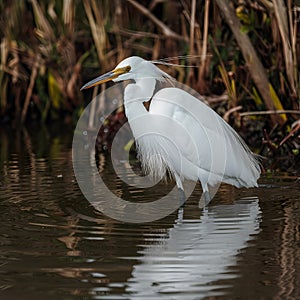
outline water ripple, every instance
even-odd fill
[[[144,244],[143,249],[139,251],[140,257],[135,257],[136,261],[131,277],[128,281],[127,292],[131,293],[132,298],[136,299],[158,297],[162,299],[182,294],[185,299],[195,299],[195,294],[200,299],[207,296],[216,296],[220,294],[219,289],[227,288],[227,286],[213,283],[222,280],[231,279],[239,276],[228,268],[235,266],[238,253],[247,246],[247,242],[251,240],[259,231],[260,211],[257,198],[242,199],[231,205],[221,205],[209,208],[201,217],[199,221],[183,220],[167,232],[164,237],[151,238],[152,245]],[[124,259],[132,259],[132,257],[124,257]]]

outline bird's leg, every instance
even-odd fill
[[[184,209],[182,206],[178,209],[178,217],[176,221],[177,224],[180,223],[184,222],[183,221]]]
[[[204,184],[201,182],[203,192],[201,198],[199,202],[199,206],[200,208],[204,208],[209,204],[212,199],[209,191],[207,183]]]
[[[184,206],[186,199],[186,197],[183,189],[182,188],[178,188],[178,192],[180,205],[182,207]]]
[[[210,202],[212,200],[210,195],[209,191],[204,191],[203,196],[204,196],[205,206],[207,206]]]
[[[178,188],[179,199],[181,207],[183,207],[186,200],[186,197],[184,191],[182,182],[179,175],[176,173],[174,173],[174,177],[175,177],[176,184]]]
[[[178,193],[180,206],[178,210],[178,217],[176,223],[182,223],[183,219],[184,211],[184,206],[186,199],[186,197],[183,189],[182,188],[178,188]]]

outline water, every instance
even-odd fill
[[[197,207],[201,191],[199,186],[183,208],[160,220],[143,224],[129,224],[110,219],[90,205],[77,186],[72,166],[72,130],[36,129],[13,131],[7,128],[0,128],[0,207],[1,211],[0,228],[0,299],[300,299],[300,187],[296,177],[284,175],[262,178],[258,189],[235,189],[226,185],[222,186],[208,209],[203,211]],[[150,192],[130,189],[114,176],[110,162],[105,156],[100,156],[101,174],[114,192],[137,201],[150,201],[157,194],[166,192],[172,188],[172,184],[162,185]]]

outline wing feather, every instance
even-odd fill
[[[257,185],[257,180],[260,175],[260,168],[258,160],[245,143],[229,124],[224,121],[220,116],[203,102],[181,89],[175,87],[160,89],[153,97],[149,110],[150,114],[164,116],[179,124],[185,130],[186,136],[175,131],[168,138],[172,139],[180,151],[183,157],[196,167],[206,171],[220,176],[224,176],[224,181],[239,186],[244,186],[248,187]]]

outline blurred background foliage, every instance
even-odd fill
[[[215,0],[141,0],[90,0],[8,1],[0,0],[0,49],[0,123],[56,122],[61,120],[65,123],[75,124],[83,108],[91,98],[90,91],[85,96],[79,90],[84,82],[111,69],[125,57],[135,55],[154,60],[173,57],[171,63],[197,67],[168,67],[166,71],[179,81],[191,86],[205,97],[206,101],[237,129],[244,138],[260,153],[269,157],[282,157],[281,165],[288,160],[287,168],[299,158],[299,111],[300,79],[299,74],[300,54],[300,32],[299,28],[300,0],[233,0],[229,1]]]

